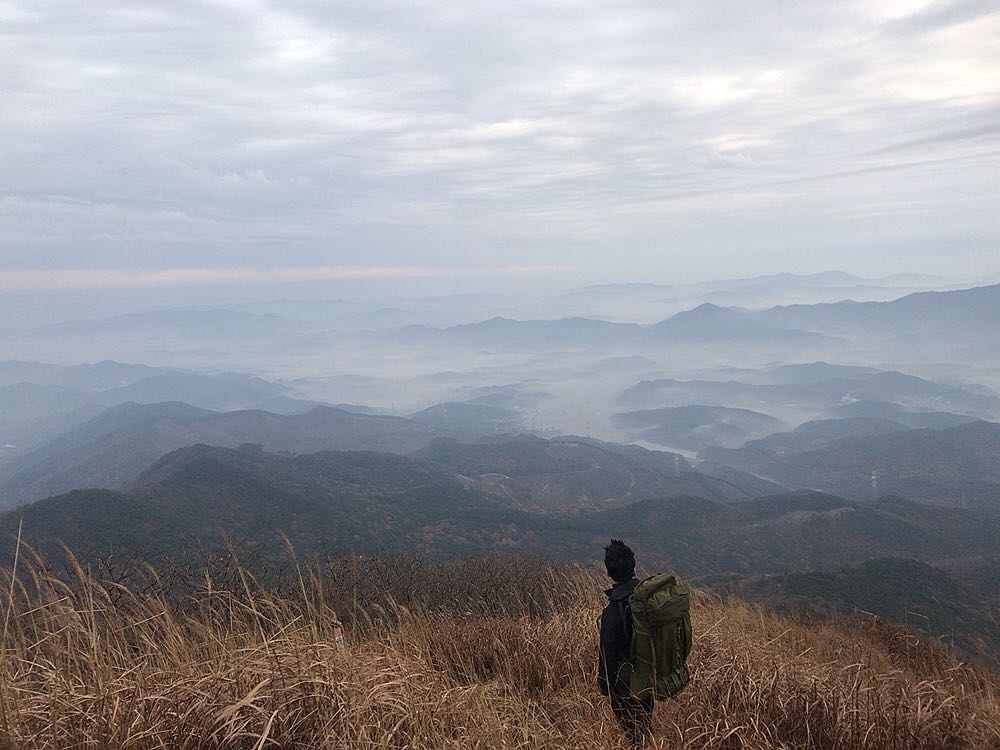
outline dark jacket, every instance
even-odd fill
[[[616,582],[612,588],[605,591],[609,600],[600,617],[600,638],[598,668],[598,688],[601,694],[622,697],[630,695],[629,681],[631,673],[630,651],[631,629],[631,618],[627,610],[628,605],[627,600],[639,582],[636,577],[626,582]]]

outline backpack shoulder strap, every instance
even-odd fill
[[[628,610],[627,600],[619,600],[617,603],[617,607],[620,615],[625,633],[627,643],[631,644],[633,632],[632,620],[630,612]]]

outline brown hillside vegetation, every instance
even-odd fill
[[[22,549],[16,577],[5,572],[0,665],[0,747],[9,748],[446,748],[620,748],[620,734],[594,688],[596,624],[602,581],[584,570],[545,567],[523,560],[465,560],[428,566],[417,560],[357,560],[291,568],[278,577],[233,566],[192,576],[132,575],[128,587],[71,563],[72,574],[65,582],[48,573]],[[654,748],[934,750],[1000,749],[1000,700],[995,676],[965,667],[898,630],[877,624],[862,627],[784,618],[734,600],[726,602],[703,593],[696,598],[692,684],[679,698],[657,707]],[[346,644],[338,646],[335,626],[338,610],[347,624]]]

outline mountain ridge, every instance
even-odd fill
[[[170,451],[201,442],[230,447],[252,442],[274,450],[306,453],[326,449],[374,449],[405,454],[420,447],[439,433],[426,426],[400,417],[350,412],[320,405],[301,414],[284,415],[258,410],[215,412],[176,402],[160,404],[127,403],[111,409],[11,463],[0,482],[0,499],[9,506],[88,486],[122,487],[154,461]]]
[[[567,560],[586,560],[608,535],[627,538],[648,564],[669,566],[685,575],[724,573],[765,573],[819,568],[884,556],[907,556],[927,562],[1000,553],[1000,517],[963,509],[938,507],[887,496],[874,506],[816,492],[801,491],[751,498],[735,503],[694,496],[650,497],[616,507],[573,514],[547,514],[525,509],[501,494],[489,493],[447,467],[421,458],[381,453],[336,451],[294,456],[270,453],[255,447],[227,448],[199,445],[168,453],[122,491],[86,490],[51,497],[0,516],[0,528],[9,547],[21,527],[24,539],[44,552],[59,554],[58,541],[92,551],[144,547],[163,553],[187,539],[218,545],[222,532],[278,554],[282,531],[307,555],[329,548],[381,551],[415,549],[446,556],[502,550],[520,554],[544,554]]]

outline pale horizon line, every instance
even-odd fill
[[[52,269],[30,268],[0,270],[0,291],[34,291],[136,287],[288,282],[292,283],[341,280],[446,278],[537,275],[563,273],[572,270],[570,266],[549,264],[545,265],[510,265],[495,267],[449,267],[404,265],[390,266],[328,265],[275,268],[240,267],[225,268],[219,267],[179,267],[149,270],[133,269],[88,269],[70,268]]]

